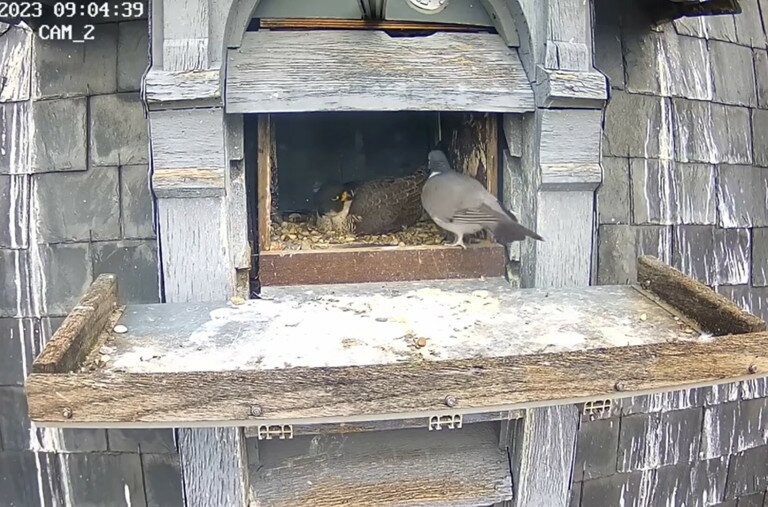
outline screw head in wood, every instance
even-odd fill
[[[258,417],[262,415],[263,411],[261,406],[257,405],[252,405],[249,410],[250,415],[254,417]]]
[[[444,400],[445,405],[452,408],[456,406],[458,402],[458,401],[455,396],[451,395],[447,395]]]
[[[66,407],[62,410],[62,415],[67,419],[68,419],[72,418],[73,414],[72,408]]]
[[[619,381],[615,383],[614,388],[617,391],[624,391],[626,388],[625,384],[623,382]]]
[[[757,365],[755,364],[751,364],[748,368],[748,372],[751,374],[757,373],[758,369]]]

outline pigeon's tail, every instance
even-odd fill
[[[533,231],[510,219],[495,223],[491,231],[496,239],[502,243],[509,243],[517,241],[521,241],[528,237],[538,240],[543,241],[542,237]]]

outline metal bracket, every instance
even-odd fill
[[[257,436],[258,440],[271,440],[276,438],[281,440],[288,439],[293,439],[293,429],[292,425],[259,425],[257,432]]]
[[[454,415],[436,415],[430,416],[428,427],[429,431],[438,431],[444,429],[458,429],[462,428],[463,420],[461,414],[456,414]]]
[[[600,400],[596,400],[585,402],[582,408],[582,421],[592,421],[609,417],[611,416],[612,400],[610,399],[604,399]]]

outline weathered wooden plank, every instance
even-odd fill
[[[541,125],[540,164],[598,164],[600,160],[600,144],[602,136],[602,110],[596,109],[551,109],[542,111]]]
[[[171,71],[159,70],[153,67],[147,74],[145,78],[145,98],[150,108],[159,104],[164,104],[176,102],[196,102],[209,103],[221,98],[221,80],[220,69]]]
[[[461,25],[446,23],[411,21],[360,19],[301,18],[262,18],[259,22],[260,29],[287,29],[300,30],[323,29],[370,30],[405,31],[409,30],[424,31],[459,32],[489,32],[493,30],[489,27],[476,25]]]
[[[191,199],[158,199],[157,206],[162,256],[165,298],[168,302],[205,301],[226,300],[231,294],[234,272],[231,266],[227,247],[220,238],[226,238],[226,228],[225,215],[222,211],[223,197],[208,197]]]
[[[259,252],[267,252],[270,248],[270,236],[272,203],[272,185],[273,145],[275,141],[273,133],[273,123],[269,114],[259,116],[257,130],[257,224]]]
[[[117,277],[112,274],[102,274],[94,281],[74,308],[54,334],[42,352],[34,361],[32,371],[39,373],[64,373],[73,371],[90,352],[96,341],[103,331],[105,326],[117,304]]]
[[[504,114],[502,117],[502,129],[510,155],[514,157],[522,157],[522,116],[518,114]]]
[[[590,190],[570,191],[538,191],[538,223],[533,228],[546,238],[546,242],[537,242],[534,246],[536,251],[535,287],[581,287],[589,285],[592,250],[594,192]],[[525,219],[521,217],[521,223],[527,225]]]
[[[644,288],[649,290],[700,324],[707,330],[717,336],[733,333],[752,333],[766,330],[766,322],[759,318],[743,310],[722,295],[715,292],[698,281],[686,276],[681,272],[651,256],[642,256],[637,260],[638,280]]]
[[[302,251],[262,251],[259,257],[259,278],[263,286],[326,284],[333,283],[388,282],[394,281],[494,277],[505,276],[505,257],[504,248],[501,244],[485,242],[481,244],[469,246],[466,250],[448,246],[426,247],[389,247]]]
[[[207,69],[209,61],[208,54],[209,20],[209,1],[163,0],[163,68],[170,71]]]
[[[568,506],[570,481],[576,445],[576,436],[579,424],[579,414],[576,405],[562,405],[556,406],[528,409],[524,418],[516,423],[518,431],[514,432],[509,446],[512,451],[511,461],[515,480],[515,505],[522,507],[533,505],[545,505],[555,507],[564,507]]]
[[[752,371],[768,372],[768,352],[765,347],[768,332],[722,336],[714,341],[702,343],[679,342],[511,357],[397,363],[362,367],[294,368],[233,372],[135,373],[33,374],[26,380],[30,419],[39,423],[75,422],[91,424],[143,422],[150,426],[163,427],[188,422],[252,421],[324,417],[328,418],[380,414],[445,411],[447,395],[455,398],[454,411],[494,410],[565,404],[596,398],[608,399],[629,394],[683,388],[756,378]],[[252,416],[253,404],[258,404],[260,417]]]
[[[219,108],[208,108],[204,109],[191,109],[150,111],[149,115],[151,130],[153,165],[154,169],[181,169],[190,168],[223,170],[225,166],[224,133],[223,111]]]
[[[599,186],[602,181],[602,170],[600,164],[596,162],[594,163],[563,163],[541,164],[541,190],[548,191],[570,190],[575,191],[593,191]]]
[[[229,162],[229,169],[227,173],[227,202],[229,246],[235,268],[240,269],[251,269],[251,251],[248,236],[248,207],[245,172],[243,119],[242,115],[233,115],[226,115],[226,149]]]
[[[223,196],[225,192],[224,171],[213,169],[177,168],[175,169],[156,169],[152,174],[152,188],[157,198],[199,198]]]
[[[296,506],[300,505],[324,507],[343,505],[371,505],[390,506],[407,504],[442,507],[492,504],[512,497],[511,479],[506,453],[498,449],[494,427],[488,424],[480,424],[458,430],[435,431],[413,430],[356,435],[310,437],[285,441],[262,441],[258,446],[264,465],[252,468],[251,483],[252,506]]]
[[[607,82],[605,76],[598,72],[578,72],[544,69],[537,69],[538,78],[535,84],[537,103],[540,107],[559,107],[590,108],[601,107],[607,99]]]
[[[184,482],[186,507],[230,506],[245,507],[248,503],[248,470],[243,433],[241,428],[189,428],[178,430],[178,444]]]
[[[533,110],[533,94],[515,49],[508,48],[500,36],[492,34],[438,33],[429,37],[409,38],[392,37],[381,31],[363,31],[335,30],[298,32],[264,31],[246,33],[241,48],[229,52],[226,98],[228,112],[272,112],[376,110],[380,111],[421,110],[503,112],[524,112]],[[436,58],[440,60],[440,65],[434,64]]]

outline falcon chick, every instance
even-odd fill
[[[490,231],[499,242],[506,243],[523,240],[527,237],[543,240],[541,236],[519,224],[515,216],[501,206],[496,198],[486,190],[480,182],[470,176],[454,171],[451,167],[445,154],[439,150],[432,150],[428,156],[428,166],[430,174],[422,189],[421,200],[424,209],[438,226],[454,234],[457,238],[450,246],[459,246],[466,248],[463,239],[464,235],[471,234],[484,230]]]

